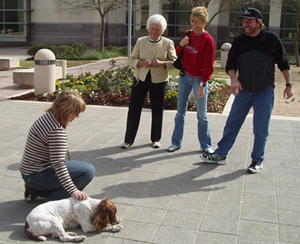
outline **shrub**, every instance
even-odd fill
[[[34,57],[37,51],[39,51],[41,49],[47,48],[48,50],[49,46],[50,45],[44,44],[37,44],[39,45],[35,45],[31,47],[27,50],[27,54]]]
[[[81,43],[76,43],[75,45],[69,46],[64,45],[58,46],[54,45],[42,44],[35,45],[28,49],[27,54],[33,56],[41,49],[45,48],[51,50],[54,54],[57,59],[61,59],[76,60],[81,59],[80,56],[84,54],[86,52],[87,48],[85,44]]]

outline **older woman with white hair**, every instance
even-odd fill
[[[141,114],[146,95],[149,91],[150,96],[152,113],[151,140],[153,148],[159,148],[162,130],[163,113],[165,92],[168,78],[168,70],[174,69],[173,62],[177,58],[173,40],[161,36],[167,26],[165,18],[161,14],[156,14],[149,17],[147,21],[147,28],[150,36],[145,36],[138,39],[134,47],[128,63],[134,68],[134,80],[131,95],[127,120],[127,125],[125,137],[125,141],[121,146],[122,149],[127,149],[133,144],[137,133]]]

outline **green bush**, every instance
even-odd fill
[[[87,51],[87,47],[86,46],[84,43],[76,43],[72,45],[74,52],[77,56],[81,56]]]
[[[58,59],[79,60],[84,53],[86,52],[87,48],[85,44],[81,43],[76,43],[75,45],[69,46],[64,45],[58,46],[54,45],[42,44],[35,45],[28,49],[27,54],[34,57],[36,53],[37,52],[41,49],[45,48],[51,50],[54,54],[57,59]]]
[[[50,45],[44,44],[38,44],[36,45],[35,45],[31,47],[27,50],[27,54],[34,57],[34,56],[38,50],[39,51],[41,49],[47,48],[48,50],[49,46]]]

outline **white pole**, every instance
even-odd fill
[[[132,19],[132,0],[128,0],[128,65],[129,63],[129,58],[131,54],[131,35]]]

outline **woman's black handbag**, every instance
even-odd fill
[[[184,52],[184,51],[183,49],[181,53],[173,63],[173,66],[177,69],[181,70],[182,69],[182,65],[181,60],[183,56]],[[191,30],[189,30],[185,35],[185,36],[189,36],[191,32]]]

